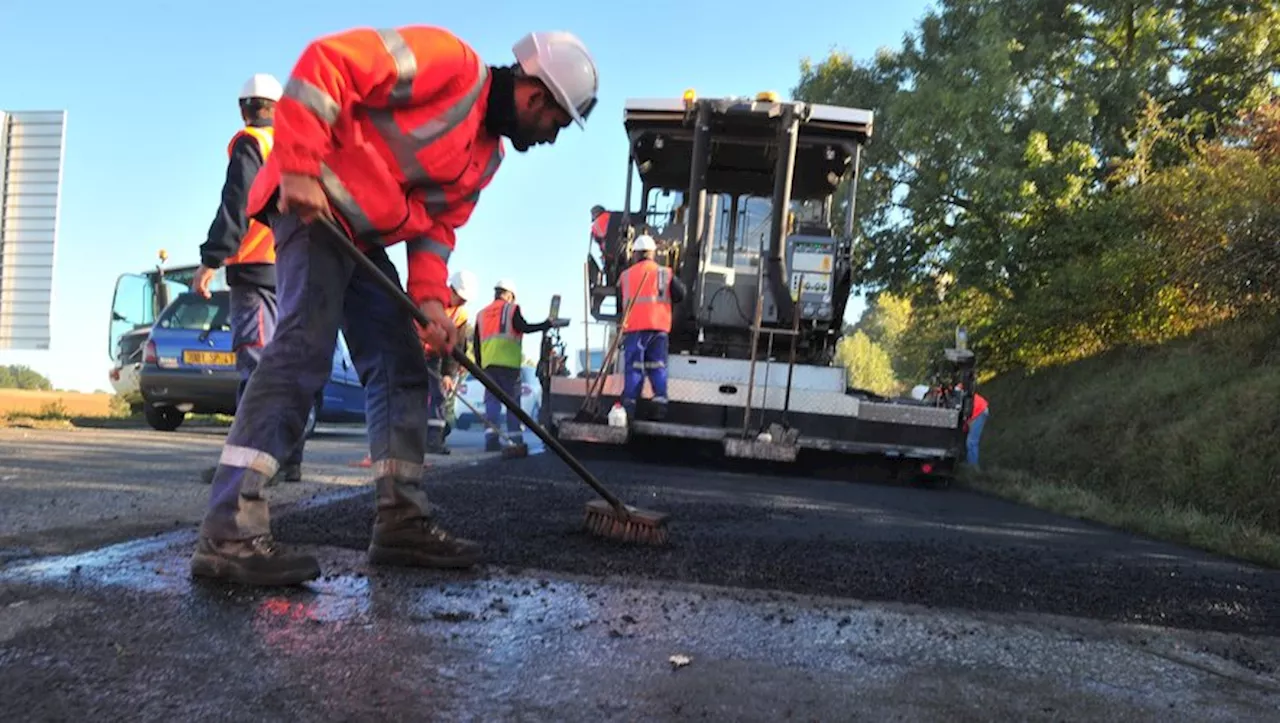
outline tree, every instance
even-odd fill
[[[11,365],[0,368],[0,388],[31,390],[49,391],[53,388],[50,380],[24,365]]]
[[[852,335],[844,337],[838,342],[836,350],[836,363],[846,369],[847,385],[852,388],[866,390],[883,395],[894,394],[898,386],[889,356],[862,331],[855,331]]]

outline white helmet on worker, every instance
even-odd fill
[[[573,34],[561,31],[531,32],[519,40],[513,47],[515,57],[524,73],[541,81],[551,92],[560,106],[570,115],[580,128],[595,105],[598,88],[598,75],[594,61],[583,43]]]
[[[517,293],[515,284],[510,278],[505,278],[499,280],[495,285],[495,290],[500,291],[507,291],[514,295]]]
[[[254,75],[243,84],[239,97],[240,100],[255,98],[264,99],[272,101],[279,101],[283,94],[283,88],[277,79],[269,74],[259,73]]]
[[[465,270],[456,272],[451,276],[448,283],[450,288],[465,302],[474,298],[474,294],[479,284],[478,279],[474,273]]]
[[[920,401],[924,400],[931,388],[927,385],[920,384],[913,387],[911,391],[911,397],[916,400]]]
[[[632,245],[633,252],[656,251],[657,246],[655,240],[649,235],[643,234],[636,237]]]

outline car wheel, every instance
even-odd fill
[[[313,405],[309,411],[304,427],[304,438],[307,439],[311,438],[314,434],[318,419],[318,403]]]
[[[472,426],[470,418],[466,416],[457,417],[456,424],[457,429],[464,431],[468,430]]]
[[[186,413],[172,406],[158,407],[149,404],[144,406],[144,416],[148,424],[155,430],[168,432],[176,430],[185,419]]]

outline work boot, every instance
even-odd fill
[[[318,561],[309,555],[288,552],[279,547],[269,534],[245,540],[215,541],[201,537],[191,558],[191,573],[193,577],[217,579],[249,585],[272,586],[296,585],[316,578],[321,574]]]
[[[217,465],[204,469],[200,474],[201,482],[207,485],[211,484],[217,469]],[[273,486],[278,482],[280,475],[279,470],[276,475],[269,479],[263,486],[264,488]],[[296,479],[290,479],[287,481],[298,481],[301,479],[300,466],[298,466]]]
[[[277,476],[282,478],[286,482],[300,482],[302,478],[301,463],[283,465],[278,472]]]
[[[528,456],[528,448],[522,438],[515,438],[503,451],[503,458],[524,458]]]
[[[499,438],[495,436],[486,436],[485,445],[485,452],[491,452],[500,451],[502,448]]]
[[[428,518],[416,518],[402,522],[388,523],[376,522],[373,529],[372,541],[368,550],[368,559],[371,564],[436,568],[462,569],[472,567],[481,560],[481,546],[473,541],[453,536]]]
[[[452,451],[444,444],[444,427],[428,427],[425,448],[426,454],[443,455],[449,455]]]

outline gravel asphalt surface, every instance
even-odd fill
[[[620,545],[588,536],[580,530],[583,505],[595,494],[553,455],[545,454],[519,462],[494,461],[441,474],[430,483],[429,498],[439,509],[441,521],[459,534],[483,542],[492,564],[514,568],[531,567],[594,575],[619,575],[990,611],[1027,611],[1199,629],[1280,635],[1280,574],[1051,515],[962,490],[932,490],[720,473],[710,469],[593,460],[588,466],[629,504],[669,512],[671,544],[663,549]],[[373,502],[371,493],[277,519],[275,530],[280,541],[345,546],[356,550],[367,548]]]
[[[272,520],[277,537],[319,556],[325,575],[299,589],[253,589],[189,580],[188,560],[207,489],[188,474],[217,449],[217,435],[5,431],[0,436],[0,522],[25,529],[0,531],[0,601],[0,696],[22,720],[549,720],[1160,721],[1280,721],[1280,574],[957,490],[938,491],[627,461],[588,460],[588,466],[630,503],[671,513],[671,544],[662,549],[614,544],[581,533],[582,506],[595,495],[548,453],[515,462],[465,452],[429,472],[429,493],[447,526],[485,543],[489,564],[465,573],[373,568],[363,559],[373,512],[365,471],[347,466],[363,454],[361,435],[327,435],[315,445],[315,479],[288,491]],[[64,550],[36,550],[65,537]]]

